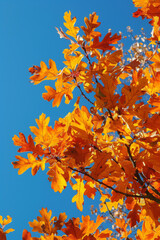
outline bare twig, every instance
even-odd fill
[[[95,106],[93,102],[84,94],[79,84],[77,86],[79,89],[83,97],[90,103],[94,106]]]

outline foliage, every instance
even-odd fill
[[[2,216],[0,216],[0,225],[1,223],[0,232],[0,239],[2,240],[6,240],[6,234],[7,234],[14,231],[15,230],[11,228],[5,231],[4,230],[5,226],[12,222],[12,218],[9,216],[8,215],[6,220],[4,217],[4,220]]]
[[[30,168],[33,176],[38,170],[48,168],[48,178],[54,191],[60,193],[70,184],[75,194],[72,200],[80,211],[83,211],[84,195],[93,200],[98,192],[100,196],[100,210],[92,208],[92,212],[97,214],[96,223],[87,216],[82,216],[82,223],[78,217],[67,220],[66,213],[60,213],[59,217],[51,217],[52,212],[43,207],[40,211],[41,216],[28,224],[33,228],[32,232],[38,232],[40,237],[31,237],[31,233],[26,230],[23,231],[22,240],[65,240],[70,239],[74,240],[81,239],[85,240],[124,239],[134,239],[141,240],[160,239],[160,228],[159,224],[160,216],[160,116],[160,51],[159,47],[160,33],[160,5],[159,0],[132,0],[138,9],[132,16],[151,19],[150,23],[153,29],[150,38],[142,37],[132,45],[127,54],[127,59],[123,49],[122,39],[124,38],[122,34],[113,34],[109,31],[101,40],[101,33],[96,29],[101,25],[95,12],[90,14],[89,18],[84,18],[85,26],[81,26],[84,35],[79,35],[80,28],[76,26],[76,18],[71,18],[71,12],[66,12],[64,16],[66,32],[61,29],[57,29],[60,36],[69,42],[69,47],[63,51],[65,60],[63,69],[58,71],[54,61],[49,59],[49,67],[42,61],[39,66],[34,66],[29,69],[32,75],[30,78],[32,83],[37,84],[45,80],[54,80],[53,86],[45,86],[46,92],[42,94],[44,99],[52,102],[53,107],[59,107],[64,96],[66,105],[73,99],[73,90],[78,87],[80,94],[75,103],[73,112],[68,113],[66,117],[55,122],[54,129],[49,124],[50,118],[43,113],[36,121],[37,125],[30,128],[34,138],[30,135],[28,139],[21,133],[13,138],[14,144],[20,147],[18,153],[29,152],[27,158],[16,156],[17,161],[13,162],[13,166],[18,169],[18,175],[23,173]],[[115,228],[101,230],[100,226],[108,220]],[[85,98],[87,105],[80,107],[81,98]],[[132,35],[132,31],[128,26],[128,31]],[[0,234],[4,231],[2,226]],[[137,35],[132,37],[137,40]]]

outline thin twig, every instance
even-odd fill
[[[83,45],[81,47],[82,49],[85,53],[85,57],[86,57],[91,68],[92,68],[92,64],[89,57],[85,47],[85,42],[83,42]],[[94,73],[94,77],[97,84],[98,82],[98,81]]]
[[[90,103],[94,106],[95,106],[93,102],[87,97],[86,96],[83,92],[79,84],[77,86],[79,89],[83,97]]]

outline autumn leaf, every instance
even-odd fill
[[[0,217],[0,224],[2,225],[6,225],[12,222],[12,218],[8,215],[6,220],[5,218],[3,219],[1,215]]]
[[[69,53],[64,50],[64,56],[66,60],[65,62],[64,60],[64,63],[69,69],[74,70],[75,70],[77,66],[80,62],[82,59],[84,55],[82,54],[80,54],[82,53],[78,51],[74,51],[75,55],[73,56],[74,55],[69,55]]]
[[[69,238],[70,239],[74,240],[79,239],[81,239],[83,235],[82,236],[82,231],[79,227],[80,219],[78,218],[74,218],[70,219],[66,224],[65,222],[65,226],[67,227],[62,230]]]
[[[20,156],[16,156],[16,159],[19,161],[12,162],[12,163],[14,167],[15,168],[19,168],[18,173],[20,175],[22,174],[30,168],[32,168],[31,173],[32,171],[32,175],[35,175],[41,166],[41,170],[44,170],[45,168],[45,163],[46,159],[44,158],[41,160],[37,160],[32,154],[28,153],[28,159],[24,158]]]
[[[51,188],[54,189],[55,192],[59,191],[60,193],[66,188],[67,184],[67,183],[64,177],[64,172],[62,168],[60,168],[56,163],[54,166],[50,167],[50,169],[47,174],[49,175],[49,179],[51,182]]]
[[[75,17],[71,19],[71,12],[69,11],[70,12],[65,12],[64,17],[64,21],[65,19],[64,25],[68,30],[67,29],[66,34],[70,35],[71,36],[76,39],[77,39],[77,35],[79,31],[79,28],[74,26],[76,22],[76,17]]]
[[[66,161],[67,159],[69,163],[70,161],[70,165],[75,166],[79,166],[79,168],[82,167],[80,168],[84,168],[89,165],[90,165],[90,160],[91,156],[90,149],[89,151],[90,146],[82,147],[81,148],[80,143],[78,143],[71,147],[67,147],[69,148],[64,152],[66,156]],[[92,185],[90,182],[90,187],[93,186],[94,184]],[[80,156],[82,157],[79,157]]]
[[[94,199],[96,194],[96,190],[94,182],[88,181],[85,185],[85,190],[84,195],[87,195],[88,198],[90,198]]]
[[[36,137],[35,136],[34,140],[36,143],[36,145],[40,144],[42,146],[42,150],[43,149],[49,146],[51,143],[53,136],[53,130],[52,128],[48,126],[50,119],[48,116],[46,119],[46,115],[43,113],[39,116],[39,119],[36,119],[36,122],[38,126],[38,128],[34,126],[30,127],[31,131],[32,132],[34,133]]]
[[[81,110],[78,108],[75,110],[74,119],[71,124],[72,129],[76,131],[74,132],[80,137],[81,135],[81,138],[87,140],[92,139],[92,133],[91,128],[92,130],[93,123],[91,122],[92,118],[88,110],[85,106],[82,106]]]
[[[115,47],[114,46],[110,46],[110,44],[116,44],[120,39],[121,41],[121,35],[114,34],[111,38],[111,32],[107,33],[106,35],[100,43],[99,41],[99,37],[95,37],[92,46],[91,44],[91,48],[94,48],[102,50],[104,52],[108,50],[115,50]]]
[[[96,221],[96,222],[95,224],[93,220],[92,219],[91,221],[89,216],[82,216],[82,223],[80,223],[81,229],[82,230],[84,235],[86,235],[86,236],[95,232],[98,228],[104,221],[104,218],[99,216],[98,214]]]
[[[135,204],[132,211],[130,211],[127,217],[128,218],[130,219],[130,223],[131,227],[135,226],[137,222],[139,223],[140,222],[140,218],[139,213],[141,210],[140,206],[137,204]]]
[[[78,182],[74,184],[72,188],[73,190],[77,190],[77,194],[72,198],[72,202],[76,202],[77,209],[78,208],[81,212],[83,209],[84,198],[83,196],[85,191],[84,184],[82,179],[76,179],[76,182]]]
[[[55,216],[54,223],[54,227],[56,232],[58,231],[56,230],[61,230],[64,224],[65,224],[65,220],[67,219],[67,215],[64,213],[60,213],[58,220]]]
[[[56,65],[54,61],[50,59],[49,62],[49,69],[47,66],[43,61],[40,63],[40,67],[34,66],[30,68],[29,67],[29,71],[33,74],[30,78],[32,83],[33,82],[34,84],[38,84],[42,81],[47,80],[54,80],[56,79],[58,74],[58,69],[57,71]]]
[[[65,83],[64,83],[62,88],[56,90],[49,86],[45,86],[45,88],[47,91],[47,93],[43,93],[42,97],[46,100],[49,101],[53,100],[52,105],[54,108],[56,105],[58,108],[62,100],[63,96],[65,96],[65,103],[68,104],[71,102],[69,101],[73,99],[73,95],[72,93],[74,89],[76,86],[75,84]]]
[[[116,84],[114,78],[110,77],[109,74],[105,74],[104,76],[101,76],[101,79],[103,83],[103,85],[99,84],[97,84],[96,93],[95,97],[97,101],[96,102],[97,107],[99,108],[103,108],[105,106],[107,108],[113,108],[117,105],[117,101],[119,98],[119,94],[115,94]]]
[[[37,155],[38,155],[42,156],[44,153],[40,145],[37,145],[35,146],[33,139],[31,135],[28,136],[28,143],[23,133],[19,133],[19,137],[15,135],[12,139],[13,140],[15,145],[17,146],[21,146],[21,148],[17,151],[20,152],[25,152],[30,151]]]
[[[8,214],[7,218],[2,218],[4,217],[0,216],[0,226],[1,224],[0,231],[0,239],[5,240],[6,240],[6,234],[7,234],[14,231],[14,229],[12,228],[10,228],[5,231],[4,230],[5,226],[12,222],[12,219]]]
[[[0,227],[0,239],[3,240],[7,240],[6,235],[5,231],[4,233],[3,231]]]
[[[41,215],[42,216],[38,216],[36,221],[35,219],[33,222],[29,222],[30,227],[34,228],[31,230],[34,232],[36,232],[43,233],[51,235],[52,233],[54,234],[56,233],[58,228],[53,227],[54,221],[55,221],[55,217],[51,218],[52,214],[52,210],[48,211],[47,208],[43,208],[39,211]],[[63,219],[65,220],[65,216]],[[58,224],[57,225],[58,227]]]
[[[48,93],[43,93],[42,96],[44,99],[45,100],[50,101],[55,98],[56,90],[53,88],[49,86],[45,86],[45,88],[47,92]]]
[[[25,229],[24,228],[22,235],[22,240],[31,240],[31,233],[29,232]]]
[[[100,32],[96,32],[95,29],[102,23],[98,22],[96,21],[98,21],[98,17],[94,11],[93,13],[89,15],[89,20],[86,16],[84,19],[84,21],[86,25],[86,27],[83,26],[81,27],[85,34],[86,35],[82,37],[87,41],[89,41],[93,38],[101,36],[101,33]]]

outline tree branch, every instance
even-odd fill
[[[148,191],[147,186],[146,186],[144,181],[141,179],[143,179],[143,175],[142,177],[141,172],[140,174],[137,168],[135,171],[135,176],[137,179],[137,180],[142,187],[144,190],[145,188],[145,193],[147,194],[148,198],[149,199],[154,201],[158,203],[160,203],[160,199],[159,199],[154,196]],[[130,147],[131,143],[130,145],[125,144],[125,146],[126,146],[129,157],[129,159],[131,162],[134,168],[136,168],[136,164],[131,154]],[[152,186],[150,186],[153,192],[154,192],[158,195],[160,196],[160,193],[153,187],[152,189]],[[112,120],[113,122],[114,120],[112,116],[112,114],[110,110],[111,109],[107,109],[109,114],[109,116]],[[117,131],[119,135],[120,139],[122,139],[122,137],[121,133],[117,130]]]
[[[145,188],[145,192],[150,200],[152,200],[158,203],[160,203],[160,199],[159,199],[154,196],[148,191],[147,186],[146,186],[144,181],[143,180],[142,181],[143,177],[141,173],[140,174],[137,168],[135,172],[135,178],[136,176],[137,180],[142,187],[144,190]],[[129,158],[132,163],[134,167],[135,168],[136,168],[136,164],[134,160],[133,159],[132,154],[131,156],[130,146],[126,145],[129,156]]]
[[[139,195],[135,194],[125,193],[113,188],[113,187],[110,186],[102,182],[101,181],[94,178],[89,174],[87,172],[73,168],[69,166],[68,167],[68,168],[75,172],[81,173],[82,174],[90,178],[101,185],[106,187],[107,188],[111,189],[112,190],[117,193],[121,194],[127,197],[140,198],[147,198],[151,200],[153,200],[153,198],[151,198],[147,195]],[[160,203],[160,199],[158,199],[156,198],[157,201],[155,202]]]
[[[157,197],[152,196],[152,194],[146,195],[135,194],[125,193],[118,190],[106,184],[101,181],[96,179],[93,177],[88,173],[83,170],[79,170],[71,167],[69,166],[66,167],[73,171],[79,173],[80,173],[88,177],[94,181],[105,187],[110,189],[119,194],[121,194],[125,196],[126,197],[140,198],[153,200],[154,201],[158,203],[160,203],[160,199],[155,198]],[[63,165],[62,161],[57,157],[54,157],[56,161],[61,163]]]
[[[92,68],[92,64],[89,57],[85,47],[85,43],[84,41],[81,47],[82,49],[85,53],[85,57],[86,57],[91,68]],[[97,84],[98,82],[98,81],[94,73],[94,77]]]
[[[77,84],[77,86],[79,89],[83,97],[90,103],[94,106],[95,106],[93,102],[87,97],[86,96],[83,92],[79,84]]]

